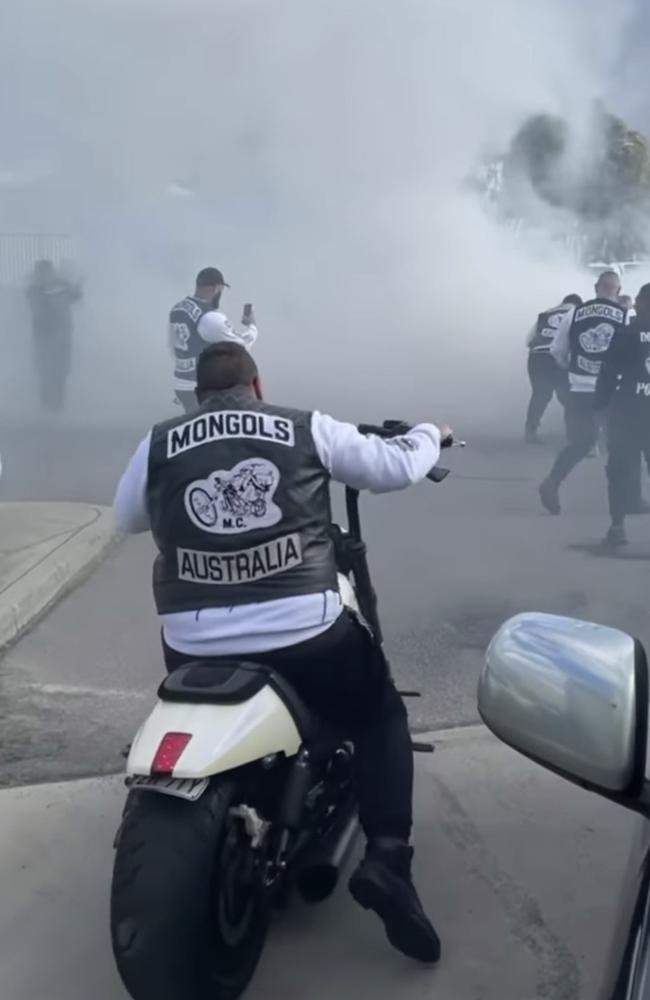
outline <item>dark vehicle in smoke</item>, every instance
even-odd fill
[[[158,704],[135,737],[127,764],[129,794],[117,836],[111,899],[111,934],[117,967],[131,998],[142,1000],[234,1000],[245,990],[260,959],[274,906],[285,905],[294,886],[307,902],[318,903],[331,895],[358,833],[357,804],[352,778],[355,748],[345,733],[330,731],[306,710],[286,680],[262,665],[234,660],[191,663],[174,671],[160,684]],[[345,488],[349,532],[336,531],[340,591],[344,604],[367,619],[381,643],[381,632],[361,534],[357,490]],[[382,427],[360,426],[360,432],[388,437],[403,436],[410,428],[391,420]],[[264,491],[267,483],[248,468],[242,475],[242,490]],[[447,469],[433,468],[428,477],[437,482],[445,478]],[[413,743],[414,750],[431,751],[430,745]]]
[[[496,736],[535,762],[574,783],[637,813],[640,818],[612,943],[606,978],[598,1000],[647,1000],[650,996],[650,783],[647,778],[648,706],[648,663],[642,643],[623,632],[587,622],[544,614],[523,614],[510,619],[498,631],[489,646],[479,685],[478,712]]]

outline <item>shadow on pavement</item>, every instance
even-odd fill
[[[609,559],[617,561],[637,562],[640,561],[650,561],[650,545],[628,547],[630,546],[611,547],[601,542],[597,543],[587,543],[573,544],[566,546],[570,550],[581,552],[599,558]]]

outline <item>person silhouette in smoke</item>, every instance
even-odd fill
[[[559,487],[575,466],[587,456],[596,443],[599,428],[593,404],[597,378],[603,359],[611,341],[617,332],[625,328],[625,309],[619,304],[620,278],[616,272],[608,269],[600,275],[595,287],[596,296],[568,313],[561,322],[549,352],[561,368],[568,371],[569,382],[565,410],[567,445],[560,451],[548,476],[539,486],[539,494],[543,507],[552,514],[560,514]]]
[[[643,495],[642,486],[642,475],[643,455],[639,447],[633,473],[630,469],[626,479],[629,489],[629,495],[626,513],[632,515],[642,515],[650,513],[650,505]],[[621,387],[621,375],[617,378],[616,392],[613,397],[613,402],[606,414],[607,438],[608,454],[617,448],[618,422],[616,408],[617,393]],[[634,297],[627,294],[619,294],[619,302],[626,310],[626,331],[634,327],[634,321],[636,314]],[[626,447],[628,458],[630,457],[629,441]],[[645,465],[650,468],[647,460]]]
[[[528,444],[539,444],[537,432],[544,413],[554,394],[562,405],[566,403],[567,383],[567,375],[557,364],[550,353],[551,345],[562,319],[577,306],[582,304],[582,298],[574,293],[565,297],[560,304],[540,313],[527,338],[528,356],[528,373],[532,390],[526,418],[525,439]]]
[[[71,366],[73,322],[72,306],[82,298],[81,284],[73,284],[59,273],[50,259],[36,261],[27,289],[27,298],[31,316],[33,337],[35,366],[38,378],[39,392],[42,403],[49,411],[60,411],[64,405],[67,382]]]
[[[606,544],[613,546],[624,545],[627,541],[624,523],[625,515],[630,512],[630,497],[636,495],[639,472],[640,453],[650,464],[650,283],[641,288],[637,297],[635,314],[627,327],[616,332],[606,353],[597,381],[594,400],[595,411],[602,412],[609,406],[609,453],[607,472],[611,525],[605,539]]]

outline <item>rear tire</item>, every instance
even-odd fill
[[[131,793],[117,843],[111,898],[111,930],[114,954],[121,979],[133,1000],[235,1000],[246,989],[259,960],[268,930],[269,910],[259,879],[251,878],[253,855],[242,822],[229,816],[229,808],[237,802],[236,787],[233,781],[214,782],[196,803],[154,792]]]

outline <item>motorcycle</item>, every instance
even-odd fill
[[[303,705],[286,681],[269,669],[250,661],[221,660],[192,663],[174,671],[159,685],[158,703],[135,737],[127,758],[127,801],[116,838],[111,897],[111,931],[114,956],[123,983],[133,1000],[234,1000],[246,990],[262,953],[273,910],[288,905],[293,890],[309,903],[319,903],[332,895],[360,832],[353,778],[354,746],[346,734],[324,728]],[[369,625],[381,650],[383,639],[361,531],[358,491],[346,487],[347,531],[334,528],[341,595],[346,606]],[[406,435],[409,425],[388,420],[380,427],[361,425],[359,431],[387,438]],[[427,477],[439,483],[449,471],[435,466]],[[414,751],[434,752],[431,744],[412,742]],[[401,692],[402,697],[417,696],[417,692]]]

